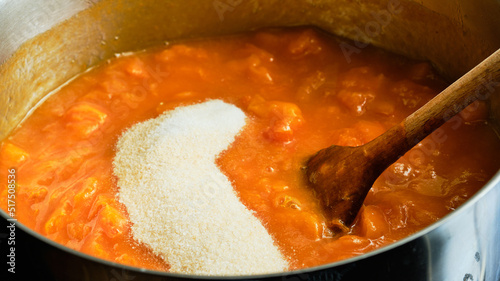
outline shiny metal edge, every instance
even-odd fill
[[[287,272],[241,276],[204,276],[174,273],[164,271],[160,271],[130,266],[106,260],[89,255],[67,247],[52,240],[35,231],[19,222],[15,222],[17,227],[36,238],[60,250],[94,262],[130,271],[130,272],[145,273],[164,277],[183,278],[195,278],[201,280],[244,280],[249,278],[256,279],[263,278],[284,277],[295,274],[307,274],[317,271],[331,269],[339,266],[357,262],[384,253],[425,236],[449,221],[461,215],[461,213],[479,201],[497,186],[500,186],[500,170],[488,182],[485,186],[455,210],[445,216],[429,226],[409,236],[395,242],[372,251],[358,256],[336,262],[308,268],[304,269],[288,271]],[[6,219],[13,219],[2,209],[0,209],[0,216]]]

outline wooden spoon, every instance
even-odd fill
[[[372,185],[382,172],[414,146],[432,132],[471,103],[477,99],[485,99],[491,95],[500,84],[500,49],[494,53],[400,123],[367,144],[356,147],[331,146],[321,150],[309,159],[306,168],[306,174],[311,186],[316,192],[322,203],[330,228],[345,231],[351,225]]]

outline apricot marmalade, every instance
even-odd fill
[[[168,271],[168,264],[132,239],[127,213],[116,197],[118,189],[111,165],[118,136],[132,124],[155,117],[166,110],[211,99],[221,99],[242,109],[249,118],[247,125],[230,148],[219,157],[217,164],[230,179],[241,200],[264,224],[290,262],[292,269],[314,266],[362,254],[407,236],[433,223],[462,204],[487,182],[500,167],[500,140],[487,121],[488,108],[485,102],[476,102],[450,121],[389,168],[375,183],[348,235],[334,238],[326,228],[318,201],[308,188],[301,167],[315,151],[333,144],[356,146],[370,141],[414,111],[446,86],[445,82],[435,74],[428,63],[413,61],[370,47],[351,55],[349,64],[339,46],[341,40],[309,28],[261,30],[241,35],[180,43],[168,47],[116,58],[80,76],[45,101],[23,124],[1,143],[0,160],[0,200],[2,209],[7,210],[7,172],[14,167],[17,173],[17,219],[30,228],[67,247],[101,258],[134,266]]]

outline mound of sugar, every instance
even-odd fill
[[[135,125],[125,132],[118,141],[116,155],[114,159],[114,173],[118,177],[119,199],[126,207],[132,223],[132,234],[136,240],[150,246],[153,251],[169,263],[173,272],[201,275],[242,275],[259,274],[285,271],[288,265],[261,222],[240,202],[230,182],[215,164],[216,157],[232,143],[235,137],[245,124],[245,115],[239,108],[219,100],[213,100],[199,104],[183,107],[167,112],[156,118]]]

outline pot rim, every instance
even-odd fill
[[[264,278],[281,277],[298,274],[305,274],[313,272],[332,268],[367,259],[371,257],[391,250],[427,234],[464,212],[492,190],[500,185],[500,169],[485,185],[463,204],[434,223],[417,232],[390,244],[361,255],[346,259],[313,267],[302,269],[283,272],[254,275],[228,276],[220,276],[196,275],[176,273],[148,269],[126,265],[92,256],[65,246],[54,241],[33,230],[16,220],[15,225],[28,234],[49,245],[65,252],[96,263],[140,274],[144,273],[161,277],[167,277],[188,279],[209,280],[243,280]],[[3,209],[0,209],[0,215],[7,220],[13,220]]]

